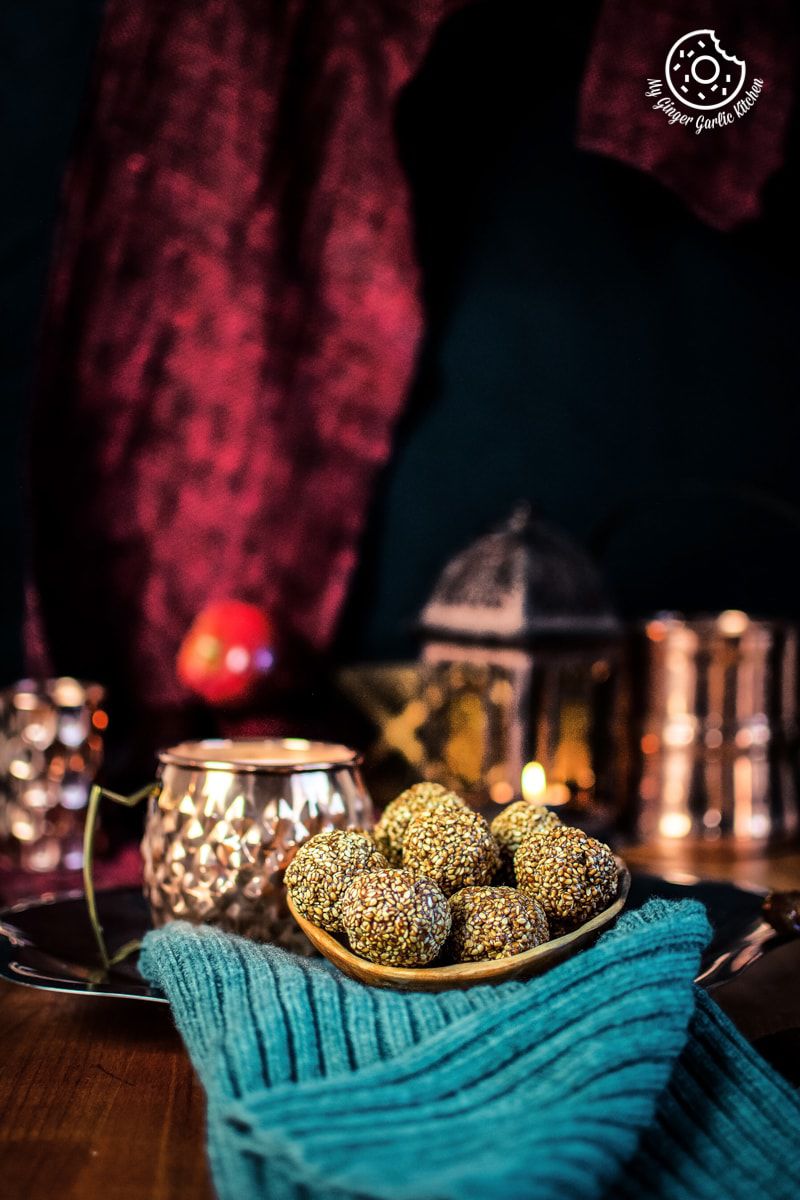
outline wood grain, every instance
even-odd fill
[[[791,890],[800,888],[800,851],[796,843],[782,846],[767,847],[722,841],[718,844],[700,843],[678,840],[672,843],[664,842],[624,848],[625,859],[631,867],[674,878],[686,876],[727,881],[741,887],[755,887],[767,890]]]
[[[166,1008],[123,1001],[79,999],[0,983],[0,1193],[5,1200],[208,1200],[213,1196],[204,1155],[204,1095]]]

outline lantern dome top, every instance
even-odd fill
[[[521,643],[548,638],[610,638],[619,634],[619,623],[607,599],[600,576],[589,555],[564,532],[537,516],[527,504],[520,504],[502,525],[474,542],[448,562],[420,616],[419,627],[426,638],[443,637],[461,640]]]

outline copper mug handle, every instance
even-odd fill
[[[85,896],[89,919],[104,971],[119,963],[140,947],[140,939],[133,940],[125,944],[110,958],[97,910],[93,871],[94,849],[98,812],[101,799],[105,798],[122,806],[132,808],[153,795],[159,787],[159,783],[151,783],[129,796],[110,791],[98,785],[94,785],[90,792],[87,808],[84,834],[83,855],[83,876]]]

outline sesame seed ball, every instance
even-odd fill
[[[433,880],[448,897],[463,887],[489,884],[499,864],[499,851],[487,823],[482,816],[468,809],[440,807],[414,818],[406,830],[403,849],[403,866],[415,874]]]
[[[514,866],[519,889],[537,899],[546,913],[552,933],[561,932],[577,927],[608,906],[616,895],[618,884],[617,866],[613,854],[608,846],[580,830],[562,824],[532,835],[523,842],[515,855]]]
[[[345,832],[350,833],[363,838],[374,845],[374,840],[372,830],[353,825],[346,826]]]
[[[292,900],[301,914],[316,925],[331,932],[339,932],[342,928],[340,910],[341,898],[354,878],[363,872],[384,869],[388,863],[370,840],[358,832],[337,830],[316,835],[301,846],[285,873],[285,883]]]
[[[560,819],[556,813],[531,801],[523,799],[510,805],[497,815],[491,823],[491,831],[499,846],[501,857],[501,865],[509,874],[513,869],[513,861],[515,853],[526,838],[534,833],[561,824]]]
[[[461,962],[495,959],[516,955],[533,948],[548,940],[549,930],[545,913],[537,901],[514,888],[502,886],[498,887],[469,887],[462,889],[450,898],[452,925],[448,947],[454,960]]]
[[[425,965],[436,957],[447,939],[451,923],[450,909],[447,900],[438,887],[428,879],[416,879],[409,871],[391,869],[361,874],[348,887],[341,905],[343,926],[354,952],[376,963],[389,966],[412,967]]]
[[[390,865],[397,866],[401,865],[404,836],[409,823],[415,817],[439,807],[452,808],[467,808],[466,804],[459,796],[437,783],[420,782],[407,789],[388,805],[383,812],[373,831],[375,843]]]

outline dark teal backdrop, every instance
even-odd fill
[[[373,524],[343,633],[349,650],[379,656],[407,652],[411,622],[447,557],[526,497],[601,554],[611,589],[623,613],[636,614],[670,606],[693,611],[737,607],[796,616],[800,607],[800,482],[796,465],[800,446],[797,120],[793,120],[787,166],[769,187],[763,220],[729,235],[706,228],[657,183],[625,167],[573,149],[576,102],[597,3],[552,6],[496,2],[472,7],[450,22],[405,98],[397,128],[416,196],[420,249],[426,273],[430,334],[409,411]]]
[[[27,507],[25,491],[25,434],[36,363],[36,333],[54,227],[60,182],[78,117],[93,47],[98,33],[102,6],[99,0],[5,0],[0,13],[0,107],[4,148],[0,232],[0,367],[2,371],[0,449],[0,682],[18,677],[22,670],[21,628],[24,529]],[[64,484],[69,487],[69,463],[64,463]]]

